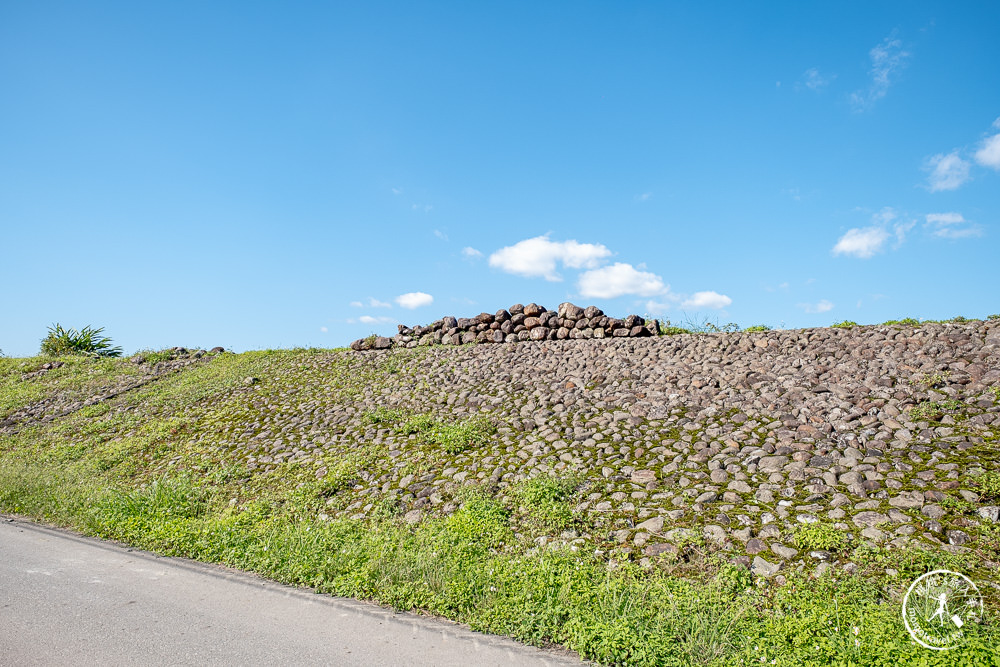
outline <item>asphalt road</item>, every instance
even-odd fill
[[[149,554],[0,515],[0,665],[477,665],[581,665],[580,659],[570,652],[537,650],[503,638],[476,633],[453,623],[387,610],[378,606],[287,587],[231,569]]]

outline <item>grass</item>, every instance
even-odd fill
[[[965,648],[939,655],[911,643],[898,610],[905,588],[914,577],[936,567],[966,568],[968,560],[941,551],[854,549],[830,523],[804,524],[793,536],[798,549],[839,551],[860,566],[858,572],[811,577],[811,569],[786,569],[787,584],[757,577],[729,562],[732,553],[715,550],[694,534],[680,556],[659,556],[648,569],[627,560],[610,568],[603,537],[575,538],[598,528],[574,508],[594,490],[593,481],[570,472],[519,480],[500,492],[486,476],[450,495],[441,485],[442,501],[456,505],[452,513],[425,512],[416,524],[401,516],[400,496],[357,497],[357,490],[380,481],[377,463],[389,458],[382,434],[398,434],[404,453],[393,464],[416,480],[452,462],[482,462],[484,474],[498,424],[482,413],[413,413],[392,404],[356,414],[367,436],[340,449],[308,449],[309,440],[348,436],[343,431],[294,433],[284,427],[298,417],[346,404],[386,383],[408,382],[404,361],[365,361],[370,356],[298,350],[222,355],[111,400],[79,409],[50,423],[0,435],[0,509],[161,553],[230,565],[294,585],[454,619],[482,631],[505,634],[536,645],[561,644],[601,663],[620,665],[802,665],[999,664],[996,625],[984,625]],[[79,396],[141,373],[138,365],[119,359],[70,358],[60,367],[35,375],[46,358],[0,360],[0,416],[54,395]],[[249,441],[297,448],[312,458],[248,463],[240,444]],[[985,500],[1000,499],[1000,476],[989,470],[976,478],[976,490]],[[308,384],[294,411],[280,413],[278,401]],[[295,369],[288,384],[275,379],[285,369]],[[260,377],[258,385],[244,385],[245,377]],[[980,540],[1000,539],[984,531]]]
[[[364,521],[308,519],[296,515],[274,495],[233,507],[226,503],[227,485],[183,476],[162,478],[131,490],[108,486],[82,463],[67,467],[8,461],[0,471],[0,507],[164,554],[188,557],[254,571],[285,583],[312,587],[321,592],[372,600],[400,609],[419,610],[470,624],[476,630],[509,635],[534,644],[559,643],[601,663],[628,665],[721,665],[770,663],[788,665],[996,664],[995,634],[975,634],[964,648],[944,654],[926,652],[908,640],[898,612],[898,580],[870,575],[813,578],[792,572],[785,586],[772,585],[716,557],[707,560],[700,577],[680,578],[663,569],[649,573],[627,564],[611,572],[592,555],[563,548],[527,551],[516,545],[509,506],[484,491],[471,490],[457,513],[410,527],[390,515]],[[553,481],[524,485],[521,500],[558,502],[569,493],[570,483]],[[895,565],[910,574],[936,565],[911,556],[911,563]],[[875,554],[869,564],[883,569],[885,554]]]

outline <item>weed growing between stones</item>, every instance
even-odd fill
[[[846,534],[836,528],[832,523],[820,522],[801,524],[796,530],[794,536],[794,542],[801,549],[809,551],[817,550],[826,551],[839,551],[848,545],[848,538]]]

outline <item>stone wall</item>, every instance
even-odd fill
[[[555,312],[535,303],[517,304],[492,314],[485,312],[471,318],[444,317],[428,325],[410,327],[398,324],[398,334],[392,338],[371,336],[351,343],[352,350],[388,349],[396,346],[410,348],[420,345],[456,345],[476,343],[514,343],[518,342],[575,339],[635,338],[659,335],[659,324],[657,320],[647,320],[637,315],[629,315],[622,319],[606,316],[602,310],[594,306],[583,308],[564,301]]]

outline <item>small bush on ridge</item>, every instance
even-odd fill
[[[88,355],[98,357],[120,357],[122,353],[122,348],[118,346],[112,346],[112,339],[108,337],[102,337],[103,328],[95,328],[88,326],[79,331],[72,328],[65,329],[57,323],[48,328],[48,333],[41,343],[41,354],[49,356],[56,356],[74,354]]]

